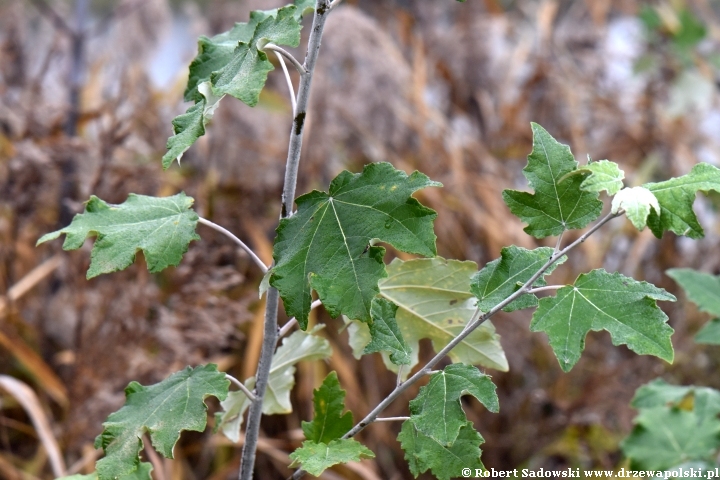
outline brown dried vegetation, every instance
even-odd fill
[[[256,296],[260,276],[249,258],[215,232],[200,226],[203,241],[194,243],[180,267],[150,276],[141,259],[126,271],[86,281],[90,242],[79,252],[61,252],[60,241],[35,249],[36,238],[69,222],[91,193],[117,204],[131,192],[165,196],[183,190],[195,198],[198,213],[239,234],[269,263],[278,210],[290,117],[284,79],[274,71],[257,109],[226,100],[218,111],[208,134],[183,157],[183,165],[162,173],[159,162],[173,115],[182,111],[183,72],[177,72],[168,88],[156,88],[146,68],[163,39],[181,24],[186,36],[217,33],[244,19],[250,9],[275,7],[274,1],[183,3],[174,14],[167,0],[112,2],[112,13],[93,12],[79,65],[67,29],[75,17],[69,2],[48,2],[67,27],[34,2],[0,1],[0,293],[0,374],[19,378],[34,389],[71,471],[89,472],[95,455],[91,444],[105,417],[123,403],[123,388],[131,379],[150,384],[189,364],[215,362],[241,379],[253,375],[260,346],[263,304]],[[503,188],[523,188],[521,170],[531,146],[529,122],[534,120],[571,146],[579,160],[587,154],[620,162],[631,185],[685,173],[699,160],[720,162],[720,131],[717,71],[697,56],[693,67],[711,83],[712,93],[680,115],[669,113],[668,104],[684,68],[666,54],[657,72],[633,76],[628,45],[644,45],[636,19],[640,1],[598,0],[545,0],[530,2],[425,0],[347,1],[328,22],[312,96],[298,192],[322,188],[343,168],[358,170],[365,162],[386,160],[405,170],[419,169],[446,187],[421,192],[421,200],[439,212],[436,228],[440,255],[486,263],[506,245],[538,246],[501,202]],[[494,318],[509,360],[510,373],[491,372],[499,388],[501,414],[489,414],[473,401],[465,405],[485,440],[483,460],[487,467],[616,467],[621,460],[616,443],[629,432],[633,411],[627,406],[637,386],[661,374],[670,381],[717,386],[718,349],[694,346],[691,337],[704,319],[682,304],[667,307],[674,328],[675,366],[612,346],[608,335],[590,333],[583,358],[570,374],[562,374],[543,335],[528,333],[529,311]],[[662,272],[669,267],[690,266],[717,273],[720,269],[719,229],[710,199],[697,202],[707,238],[691,244],[669,235],[659,241],[617,220],[582,246],[552,278],[557,283],[572,281],[578,273],[602,266],[678,291]],[[292,415],[265,418],[257,468],[261,478],[286,478],[288,455],[301,441],[300,421],[310,416],[312,390],[329,370],[336,370],[357,419],[393,389],[395,380],[375,355],[354,361],[338,322],[317,313],[336,352],[328,364],[300,365]],[[52,478],[48,456],[29,417],[12,396],[0,392],[0,478]],[[209,433],[184,435],[173,462],[156,462],[158,479],[235,478],[240,449]],[[378,459],[329,471],[324,478],[411,478],[395,438],[400,424],[380,423],[360,435]],[[720,18],[707,0],[685,2],[708,24],[710,49],[720,46]],[[408,397],[388,408],[387,415],[405,415]],[[78,78],[77,116],[69,92]]]

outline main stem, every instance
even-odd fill
[[[400,384],[362,420],[343,436],[343,438],[353,437],[367,426],[377,420],[378,415],[407,389],[421,378],[428,374],[452,349],[460,343],[471,333],[483,323],[516,299],[530,290],[532,286],[543,274],[549,268],[567,253],[582,243],[591,235],[609,221],[625,213],[621,211],[617,213],[611,213],[607,215],[580,237],[562,250],[556,250],[549,259],[522,287],[484,314],[477,308],[466,328],[431,359],[425,366],[406,381]],[[305,472],[299,469],[290,477],[294,480],[301,478]]]
[[[297,105],[290,134],[288,153],[282,197],[281,219],[291,217],[293,207],[302,147],[302,139],[312,78],[320,47],[322,35],[329,8],[330,0],[317,0],[304,67],[306,72],[301,75],[298,90]],[[256,375],[255,400],[250,403],[239,477],[240,480],[252,480],[264,397],[268,381],[271,364],[278,337],[277,319],[279,296],[277,289],[270,287],[267,291],[263,342]]]

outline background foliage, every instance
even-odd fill
[[[272,0],[182,2],[125,0],[88,3],[84,55],[78,56],[66,28],[78,20],[75,1],[48,1],[66,27],[36,1],[0,1],[0,293],[0,373],[22,379],[39,395],[43,413],[69,464],[84,472],[94,464],[92,443],[108,413],[122,405],[127,382],[154,383],[186,365],[213,362],[241,379],[253,375],[259,349],[263,306],[257,296],[258,275],[251,261],[213,231],[205,230],[179,267],[152,276],[143,265],[86,282],[90,243],[81,252],[61,253],[59,242],[35,250],[37,237],[66,225],[92,192],[112,204],[124,202],[128,194],[171,195],[183,191],[195,198],[198,213],[239,233],[269,264],[291,114],[282,76],[273,71],[254,111],[238,102],[225,102],[216,109],[214,127],[182,158],[182,168],[162,173],[159,160],[171,131],[170,119],[183,112],[184,67],[196,51],[195,38],[223,31],[255,9],[275,7]],[[502,246],[553,246],[528,237],[501,201],[503,188],[523,189],[522,169],[533,144],[528,122],[538,122],[581,157],[585,152],[620,163],[631,186],[687,173],[698,160],[720,164],[720,103],[717,84],[720,14],[709,1],[548,0],[533,2],[478,0],[467,3],[411,1],[366,2],[347,0],[328,22],[311,101],[298,193],[323,189],[344,167],[356,171],[367,161],[389,161],[406,172],[417,168],[445,187],[420,191],[421,202],[437,211],[438,255],[475,261],[480,266],[499,257]],[[659,375],[670,383],[720,387],[718,347],[695,345],[693,336],[707,320],[690,304],[662,304],[674,329],[675,364],[635,355],[623,347],[612,348],[608,333],[590,334],[585,353],[571,373],[563,374],[544,335],[528,333],[529,312],[500,313],[493,321],[507,354],[510,372],[488,370],[498,388],[500,414],[489,414],[474,400],[462,399],[463,410],[483,434],[483,463],[490,468],[615,468],[623,463],[618,442],[633,429],[630,401],[636,389]],[[571,283],[581,271],[604,267],[662,287],[682,298],[675,283],[662,273],[669,267],[691,267],[715,274],[720,271],[719,227],[714,214],[717,196],[695,202],[707,238],[693,243],[667,234],[661,241],[618,220],[593,237],[553,274],[554,283]],[[257,467],[280,479],[287,477],[288,454],[304,439],[300,423],[313,417],[312,395],[330,370],[337,370],[348,408],[358,419],[395,386],[377,354],[356,362],[337,321],[322,330],[334,352],[328,363],[298,364],[293,414],[265,418],[262,429],[272,439],[261,443]],[[0,393],[0,476],[50,478],[49,463],[30,418],[11,395]],[[162,478],[225,478],[236,473],[239,449],[209,432],[184,434],[175,452],[175,463],[156,462],[154,473]],[[349,478],[410,478],[395,437],[402,425],[382,422],[362,432],[359,438],[378,458],[337,470]],[[432,343],[421,339],[420,357],[432,355]],[[387,415],[406,415],[400,401]],[[390,250],[403,260],[413,257]]]

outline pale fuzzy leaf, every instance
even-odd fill
[[[388,243],[402,251],[428,256],[435,256],[435,235],[433,231],[434,211],[423,206],[411,196],[415,191],[427,187],[440,185],[419,172],[408,175],[387,163],[374,163],[366,166],[360,175],[344,171],[333,180],[327,193],[315,191],[297,198],[298,212],[291,217],[280,221],[275,242],[274,255],[275,265],[270,281],[271,285],[279,290],[287,314],[296,318],[302,329],[306,328],[311,304],[311,291],[315,289],[326,310],[334,317],[343,314],[352,319],[370,321],[371,300],[378,294],[378,281],[386,275],[383,259],[384,248],[369,245],[375,239]]]
[[[660,214],[660,206],[658,200],[652,192],[643,187],[633,187],[631,188],[625,188],[615,195],[612,201],[611,210],[612,214],[617,214],[620,210],[624,210],[627,217],[636,228],[641,231],[646,227],[649,214],[653,210],[656,214]]]
[[[529,225],[523,231],[537,238],[542,238],[553,235],[559,235],[567,230],[583,228],[599,216],[603,205],[598,199],[598,193],[581,190],[583,175],[566,175],[576,170],[578,165],[567,145],[560,144],[540,125],[532,123],[533,149],[528,158],[528,163],[523,171],[534,193],[509,190],[503,191],[503,198],[513,214]]]
[[[642,185],[654,194],[660,205],[660,214],[651,211],[648,220],[648,225],[656,237],[660,238],[665,230],[671,231],[677,235],[682,235],[695,239],[704,237],[704,231],[698,222],[692,207],[698,191],[706,192],[711,191],[720,192],[720,169],[705,163],[701,163],[694,166],[689,174],[658,183],[650,183]]]
[[[103,425],[103,432],[95,439],[95,447],[104,449],[105,457],[97,462],[96,467],[100,480],[115,480],[118,476],[130,474],[140,467],[139,453],[142,448],[142,438],[146,433],[151,440],[153,447],[166,458],[173,458],[173,449],[182,431],[196,431],[201,432],[205,429],[207,418],[207,407],[203,400],[209,396],[214,396],[221,400],[225,399],[228,393],[229,382],[213,363],[193,369],[189,367],[172,375],[158,384],[145,387],[136,382],[131,382],[125,390],[126,398],[125,405],[119,410],[111,414]]]
[[[425,338],[431,339],[435,351],[439,351],[461,332],[474,313],[476,300],[470,291],[471,276],[478,270],[475,262],[451,260],[436,257],[431,259],[417,259],[404,262],[398,259],[393,260],[387,267],[388,277],[379,283],[381,295],[399,307],[396,315],[396,319],[403,337],[413,352],[419,351],[419,340]],[[504,371],[508,369],[507,361],[494,328],[490,322],[485,322],[467,337],[448,354],[455,363],[478,364]],[[412,359],[411,369],[418,361]]]
[[[624,171],[620,169],[617,163],[606,160],[591,162],[579,168],[578,172],[588,172],[591,174],[586,176],[580,187],[583,191],[596,192],[606,191],[611,196],[617,194],[623,187]]]
[[[395,319],[397,306],[385,299],[376,297],[371,304],[371,309],[372,323],[369,324],[369,329],[371,336],[371,341],[364,349],[365,354],[373,353],[382,351],[389,352],[389,357],[392,363],[399,365],[406,365],[410,364],[412,351],[404,340]]]
[[[281,345],[274,354],[271,365],[267,388],[263,402],[263,413],[267,415],[274,414],[286,414],[292,412],[292,405],[290,399],[290,393],[295,383],[294,379],[295,367],[300,361],[308,361],[326,359],[332,355],[332,351],[329,341],[315,334],[324,327],[319,325],[309,332],[296,331],[282,341]],[[225,401],[221,402],[222,411],[216,414],[216,430],[221,430],[232,442],[238,442],[244,414],[246,410],[250,405],[249,399],[240,391],[230,393]],[[243,383],[251,392],[255,386],[255,380],[252,376]]]
[[[468,421],[460,401],[461,396],[468,394],[473,396],[492,412],[497,412],[499,408],[499,402],[496,393],[496,388],[489,376],[483,374],[476,368],[470,365],[456,364],[449,365],[439,372],[432,374],[429,383],[425,386],[421,387],[416,398],[410,402],[411,421],[423,434],[432,438],[442,445],[451,446],[455,441],[460,430]]]
[[[480,459],[481,455],[480,446],[484,441],[480,434],[474,429],[472,422],[467,422],[462,426],[454,443],[450,446],[442,444],[418,430],[410,420],[403,422],[401,431],[397,438],[405,452],[405,458],[412,474],[416,478],[427,470],[431,470],[432,474],[440,480],[449,480],[454,478],[466,468],[470,469],[474,473],[476,469],[485,469]]]
[[[667,325],[667,317],[657,305],[655,300],[676,301],[675,297],[664,290],[646,282],[639,282],[618,273],[610,274],[601,268],[579,276],[574,285],[560,288],[554,297],[542,298],[530,324],[531,331],[542,331],[547,333],[552,348],[563,370],[568,371],[577,363],[584,348],[586,334],[591,330],[596,331],[605,330],[610,333],[614,345],[625,344],[636,353],[655,355],[671,363],[674,355],[670,339],[673,329]]]
[[[326,469],[334,465],[343,463],[360,461],[364,458],[375,458],[374,453],[354,439],[336,439],[327,444],[308,441],[303,442],[302,446],[290,454],[290,459],[294,461],[291,466],[301,465],[303,469],[312,475],[317,476],[321,475]]]
[[[195,232],[198,216],[191,208],[194,200],[182,193],[169,197],[160,198],[131,194],[123,204],[111,205],[93,195],[86,204],[84,213],[76,215],[69,226],[45,235],[38,240],[37,244],[58,238],[62,234],[67,235],[63,245],[64,250],[74,250],[80,248],[88,236],[97,236],[91,255],[91,263],[87,273],[87,278],[124,269],[133,263],[138,250],[142,250],[149,271],[154,273],[179,264],[191,241],[201,239]]]
[[[542,247],[530,250],[514,246],[502,248],[501,258],[491,261],[481,270],[471,277],[471,291],[478,300],[477,306],[482,312],[487,312],[504,300],[524,284],[550,259],[554,250],[548,247]],[[525,294],[515,300],[505,307],[503,311],[510,312],[520,309],[535,307],[539,303],[534,294]],[[555,263],[534,283],[533,287],[546,286],[545,276],[551,274],[557,266],[565,262],[568,257],[563,257]]]

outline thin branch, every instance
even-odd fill
[[[255,401],[256,397],[245,385],[236,378],[226,373],[226,378],[233,384],[239,388],[251,401]]]
[[[375,419],[375,422],[386,422],[401,421],[405,421],[409,419],[411,417],[403,416],[400,416],[396,417],[379,417]]]
[[[300,160],[302,149],[302,139],[313,74],[319,51],[324,27],[329,11],[329,0],[317,0],[304,67],[305,73],[301,75],[298,88],[297,105],[291,129],[282,196],[281,218],[287,218],[291,215],[294,202]],[[249,410],[239,476],[239,480],[252,480],[262,414],[262,405],[268,380],[271,363],[278,339],[277,321],[279,294],[277,288],[269,287],[267,294],[263,342],[257,370],[255,390],[256,400],[251,403]]]
[[[278,340],[288,333],[291,329],[295,327],[298,323],[295,317],[293,317],[287,321],[278,331]],[[312,310],[320,306],[323,303],[319,300],[315,300],[311,305],[310,309]]]
[[[424,376],[432,371],[433,367],[439,363],[451,350],[465,339],[468,335],[496,313],[522,295],[527,293],[542,274],[567,253],[582,243],[596,231],[609,221],[621,215],[622,211],[615,214],[611,213],[604,217],[584,234],[559,252],[554,253],[548,260],[523,286],[483,315],[478,315],[479,309],[473,314],[474,321],[471,321],[465,329],[430,360],[423,368],[397,387],[364,418],[341,438],[351,438],[376,420],[379,414],[405,391]],[[301,478],[305,472],[299,469],[290,477],[294,480]]]
[[[225,235],[231,239],[244,250],[264,273],[268,272],[268,267],[262,261],[245,243],[232,233],[223,227],[199,216],[198,222],[211,228]]]
[[[295,116],[296,111],[297,107],[297,103],[293,84],[288,70],[285,62],[282,55],[276,51],[274,52],[278,59],[280,63],[285,76],[289,91],[291,101],[293,117]]]
[[[308,73],[306,69],[291,53],[279,46],[273,43],[268,43],[261,49],[266,50],[270,50],[285,57],[285,58],[289,60],[301,75],[305,75]]]
[[[333,9],[343,1],[341,0],[332,0],[329,7],[331,10]]]
[[[534,288],[528,290],[527,293],[532,294],[533,294],[545,291],[550,291],[557,290],[564,287],[566,285],[549,285],[551,286],[546,286]]]

